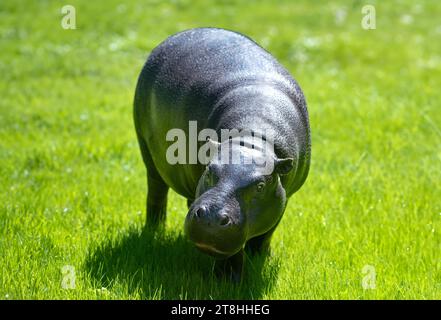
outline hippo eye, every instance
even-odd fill
[[[258,192],[264,191],[263,190],[265,186],[265,183],[263,182],[259,182],[256,187],[257,191]]]

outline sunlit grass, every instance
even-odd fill
[[[441,36],[440,7],[437,1],[427,1],[417,4],[413,1],[369,1],[377,7],[377,30],[366,31],[360,27],[362,2],[356,1],[255,1],[222,1],[214,6],[205,1],[142,1],[123,4],[118,1],[69,1],[77,10],[77,30],[63,30],[60,25],[62,1],[0,1],[0,299],[117,299],[160,298],[379,299],[441,299],[441,196],[440,192],[441,174]],[[173,193],[169,196],[167,227],[159,234],[143,233],[146,180],[132,124],[132,102],[137,76],[150,50],[172,33],[197,26],[214,26],[237,30],[250,36],[272,53],[289,69],[302,86],[308,100],[312,130],[312,166],[307,182],[291,200],[272,242],[273,254],[264,264],[262,259],[247,257],[247,276],[241,287],[215,279],[211,272],[212,260],[196,251],[183,235],[183,223],[186,212],[185,200]],[[66,265],[74,266],[76,275],[75,290],[63,289],[61,268]],[[375,267],[376,289],[364,290],[362,268],[367,265]]]

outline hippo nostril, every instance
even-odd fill
[[[220,221],[220,225],[223,226],[227,225],[230,221],[229,217],[225,215],[221,217]]]
[[[203,206],[199,207],[195,212],[195,216],[198,218],[199,218],[203,217],[206,213],[206,208]]]

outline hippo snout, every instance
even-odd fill
[[[210,214],[209,209],[204,205],[195,207],[191,212],[190,218],[197,221],[196,223],[204,223],[209,226],[213,225],[214,226],[216,225],[224,227],[228,226],[232,222],[228,212],[223,211],[219,211],[214,214]]]
[[[201,204],[190,207],[185,223],[185,230],[187,235],[199,250],[219,258],[225,258],[234,254],[243,247],[245,240],[244,228],[241,219],[237,219],[237,213],[222,209],[211,208],[207,205]]]

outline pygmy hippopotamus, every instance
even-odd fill
[[[244,250],[255,253],[268,251],[271,237],[282,217],[289,199],[304,183],[309,171],[311,148],[309,121],[305,98],[299,86],[286,69],[269,53],[248,37],[236,32],[215,28],[197,28],[178,33],[169,37],[152,51],[139,76],[134,101],[134,121],[141,152],[147,171],[147,227],[156,227],[162,224],[166,217],[167,195],[169,187],[187,199],[189,210],[185,220],[185,232],[198,249],[216,257],[216,269],[240,282],[243,269]],[[175,145],[179,139],[189,139],[179,148]],[[197,156],[204,146],[206,158]],[[182,153],[176,157],[176,151]],[[230,160],[236,156],[236,162]]]

